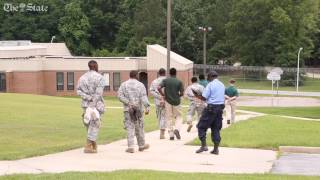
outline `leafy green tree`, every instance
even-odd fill
[[[65,10],[65,16],[60,19],[59,28],[60,32],[66,43],[69,48],[71,49],[74,54],[79,55],[86,55],[90,53],[90,49],[91,49],[88,39],[90,37],[89,33],[90,27],[89,19],[88,18],[81,9],[79,1],[76,0],[66,5]]]

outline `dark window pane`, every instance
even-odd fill
[[[113,90],[116,91],[119,89],[121,82],[120,72],[116,72],[114,73],[113,74]]]
[[[62,72],[57,72],[56,75],[56,80],[57,90],[60,90],[58,91],[63,90],[64,90],[64,73]]]
[[[74,90],[74,72],[68,72],[67,75],[67,90]]]
[[[6,80],[5,73],[0,73],[0,92],[5,92],[6,90]]]

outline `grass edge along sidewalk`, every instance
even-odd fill
[[[36,175],[24,174],[18,175],[0,176],[0,180],[18,180],[22,179],[31,180],[38,180],[42,179],[51,180],[62,179],[75,180],[79,180],[83,179],[88,180],[104,179],[113,180],[125,179],[136,180],[148,180],[152,179],[157,180],[180,180],[208,179],[212,179],[227,180],[231,179],[240,180],[277,180],[281,179],[299,180],[315,180],[320,178],[319,176],[301,176],[285,175],[263,174],[224,174],[202,173],[184,173],[161,171],[137,170],[120,170],[122,171],[104,172],[89,172],[85,173],[81,172],[70,172],[58,174],[40,174]]]

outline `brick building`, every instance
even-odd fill
[[[147,57],[82,57],[72,56],[64,43],[33,43],[29,41],[0,41],[0,92],[37,94],[59,96],[76,95],[76,88],[77,82],[81,75],[85,73],[88,69],[87,63],[91,60],[97,61],[99,65],[99,72],[106,77],[108,86],[105,87],[105,95],[115,95],[121,83],[129,78],[129,73],[132,69],[140,71],[140,81],[144,83],[147,88],[150,84],[157,76],[157,72],[160,67],[166,68],[166,48],[159,45],[147,45]],[[171,67],[175,67],[178,71],[178,78],[182,80],[185,86],[190,85],[189,80],[193,74],[193,62],[173,52],[171,54]]]

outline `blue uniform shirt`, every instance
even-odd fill
[[[217,105],[224,104],[225,98],[224,99],[225,91],[225,87],[223,83],[217,79],[211,81],[206,87],[203,93],[202,94],[203,97],[206,98],[207,102],[207,104],[212,104]]]

